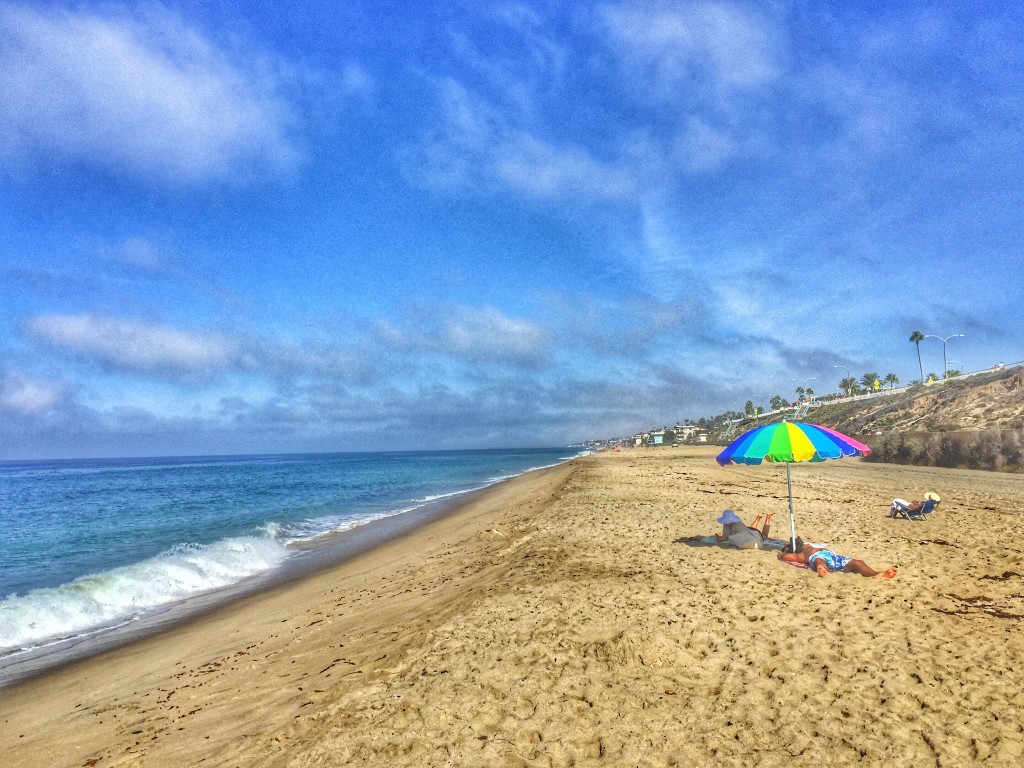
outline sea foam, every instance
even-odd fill
[[[293,552],[298,560],[321,545],[330,546],[332,535],[365,523],[437,504],[541,466],[549,466],[571,458],[565,448],[468,451],[193,457],[0,462],[0,629],[0,656],[15,663],[20,650],[58,650],[57,644],[104,636],[111,628],[168,613],[174,605],[279,568]],[[184,541],[215,542],[201,545],[174,545]]]
[[[159,607],[199,594],[234,584],[246,578],[279,567],[288,556],[288,550],[279,542],[269,538],[236,537],[204,545],[178,545],[157,556],[132,565],[82,577],[58,587],[33,590],[24,595],[12,595],[0,601],[0,655],[32,648],[132,621]]]

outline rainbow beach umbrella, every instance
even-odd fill
[[[723,466],[735,463],[759,465],[764,461],[786,463],[791,529],[791,540],[794,546],[796,537],[790,468],[790,463],[806,461],[816,462],[853,456],[866,456],[872,450],[864,444],[830,428],[818,425],[784,421],[758,427],[743,434],[730,443],[715,459]]]

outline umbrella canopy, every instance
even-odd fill
[[[763,460],[774,462],[796,462],[807,461],[816,462],[848,456],[867,455],[872,451],[868,446],[827,427],[805,423],[784,421],[779,423],[765,425],[749,431],[735,439],[717,458],[718,464],[725,465],[730,463],[761,464]]]
[[[865,456],[872,451],[868,446],[830,428],[818,425],[784,421],[758,427],[739,436],[720,453],[716,460],[723,466],[733,463],[752,464],[758,465],[765,461],[786,463],[791,527],[791,541],[795,547],[795,520],[793,508],[790,463],[805,461],[815,462],[852,456]]]

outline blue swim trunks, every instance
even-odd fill
[[[811,555],[808,559],[808,566],[815,571],[815,560],[820,559],[826,564],[828,571],[832,572],[841,571],[853,558],[842,556],[835,553],[829,550],[821,550]]]

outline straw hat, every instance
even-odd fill
[[[721,524],[738,523],[742,522],[736,513],[731,509],[726,509],[721,517],[717,519],[717,522]]]
[[[941,501],[940,497],[937,493],[930,491],[924,495],[925,500],[930,500],[935,502],[939,502]]]

